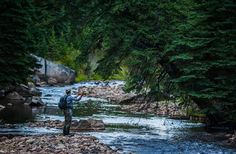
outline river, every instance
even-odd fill
[[[73,120],[86,119],[90,118],[102,120],[106,126],[106,130],[102,132],[82,132],[97,137],[100,141],[106,144],[122,153],[154,154],[161,153],[182,153],[190,154],[207,153],[205,154],[213,153],[236,153],[236,149],[219,146],[214,142],[204,142],[194,137],[198,136],[205,135],[204,125],[201,123],[196,123],[186,120],[175,120],[164,117],[160,117],[152,115],[136,114],[129,113],[122,111],[119,105],[112,104],[103,99],[99,99],[90,97],[83,97],[81,101],[77,104],[75,104],[73,115]],[[0,113],[0,121],[8,123],[16,123],[15,127],[11,128],[0,128],[0,135],[36,135],[41,134],[62,133],[61,130],[55,129],[25,127],[23,123],[30,121],[59,120],[63,121],[63,114],[57,107],[60,96],[62,96],[65,90],[70,88],[76,90],[77,87],[84,86],[103,86],[107,85],[114,86],[125,83],[119,81],[115,81],[113,82],[107,83],[83,82],[68,86],[60,87],[40,87],[42,94],[42,100],[47,104],[45,107],[37,108],[31,108],[27,106],[16,107],[12,106],[5,109]]]

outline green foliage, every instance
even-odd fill
[[[176,66],[179,74],[174,78],[174,82],[178,83],[181,87],[182,92],[190,96],[197,102],[199,106],[205,110],[208,115],[217,119],[226,119],[233,122],[231,115],[236,111],[232,108],[236,107],[235,101],[236,97],[235,98],[236,87],[234,86],[236,82],[236,69],[235,60],[236,62],[235,43],[229,40],[235,40],[236,36],[236,32],[234,26],[235,25],[236,13],[231,11],[236,7],[234,2],[229,0],[227,1],[210,1],[206,1],[192,2],[188,10],[183,10],[184,5],[175,11],[181,13],[185,20],[180,20],[176,25],[175,32],[173,36],[174,39],[165,47],[167,48],[166,53],[170,55],[170,62]]]
[[[78,74],[75,80],[77,82],[85,81],[89,78],[84,74],[80,73],[81,74]]]
[[[0,65],[1,69],[0,74],[0,85],[5,86],[11,84],[24,83],[29,75],[33,73],[33,70],[35,66],[35,59],[30,55],[30,51],[32,48],[32,43],[30,35],[30,29],[32,25],[31,15],[32,7],[29,0],[22,0],[16,1],[18,0],[7,1],[9,0],[4,0],[0,2],[0,58]]]
[[[0,46],[1,56],[0,65],[2,69],[0,73],[0,83],[23,82],[32,71],[33,63],[29,52],[34,52],[38,55],[67,65],[78,71],[77,81],[88,79],[102,79],[123,78],[127,79],[127,90],[134,90],[161,98],[180,97],[186,96],[192,99],[206,114],[212,121],[220,119],[230,123],[235,122],[236,112],[236,86],[236,57],[235,46],[236,32],[235,28],[236,14],[236,3],[232,0],[210,0],[206,1],[200,0],[148,0],[118,0],[114,1],[106,0],[97,0],[89,1],[81,0],[71,1],[63,0],[59,1],[55,0],[44,1],[34,0],[24,0],[14,1],[2,0],[0,4]],[[96,60],[91,60],[94,54]]]
[[[108,80],[126,80],[128,73],[128,68],[123,66],[121,66],[121,70],[116,74],[114,74],[108,78],[110,79]]]
[[[159,97],[160,93],[168,98],[172,94],[176,96],[187,95],[203,109],[211,120],[215,119],[233,122],[235,113],[236,72],[235,37],[236,37],[235,24],[236,12],[234,11],[236,6],[233,0],[222,1],[222,0],[197,1],[193,0],[178,0],[174,1],[154,0],[147,1],[141,0],[130,0],[126,1],[118,0],[114,1],[102,0],[96,0],[92,2],[78,0],[80,7],[76,13],[81,15],[78,19],[83,22],[80,30],[82,39],[80,39],[80,45],[81,56],[77,59],[87,59],[89,53],[99,50],[104,52],[104,57],[100,60],[96,71],[100,74],[106,77],[110,76],[120,70],[120,67],[124,65],[128,67],[128,85],[127,89],[148,93]]]

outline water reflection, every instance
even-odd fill
[[[6,106],[6,108],[5,108],[1,111],[0,112],[0,120],[5,123],[23,123],[31,121],[33,121],[35,116],[32,111],[31,107],[27,105],[21,105],[23,104],[16,105],[14,104],[10,106]]]

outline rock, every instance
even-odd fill
[[[105,130],[105,125],[103,121],[101,120],[87,119],[89,120],[81,120],[78,122],[73,121],[71,129],[73,129],[83,131],[98,131]]]
[[[48,80],[48,84],[51,85],[56,85],[58,83],[56,79],[52,77],[51,76]]]
[[[46,59],[37,56],[33,56],[38,60],[38,65],[39,63],[42,67],[36,71],[36,76],[40,77],[39,78],[39,80],[37,77],[38,82],[47,81],[54,85],[55,84],[69,84],[74,82],[75,81],[76,73],[75,71],[63,65],[54,63],[54,62],[46,60]],[[47,80],[48,79],[50,80]]]
[[[6,106],[0,105],[0,111],[4,109],[5,107]]]
[[[34,96],[33,95],[30,105],[33,106],[41,106],[45,105],[41,99],[40,97]]]
[[[85,93],[87,97],[88,96],[95,97],[106,99],[111,102],[120,102],[125,99],[131,98],[132,97],[136,95],[133,93],[125,93],[123,89],[124,85],[121,85],[117,86],[117,84],[113,85],[110,86],[108,83],[103,83],[105,84],[101,84],[103,86],[86,87],[80,87],[79,90],[80,93]],[[99,82],[99,86],[100,84],[101,82]]]
[[[35,84],[32,82],[28,82],[28,88],[36,88]]]
[[[230,137],[228,142],[232,144],[236,145],[236,130],[233,135],[232,133],[232,136]]]
[[[30,94],[33,96],[41,96],[42,95],[42,91],[41,93],[40,90],[35,87],[34,88],[30,88]]]
[[[33,81],[35,85],[38,85],[36,86],[40,85],[40,81],[41,82],[39,77],[37,77],[39,76],[35,74],[32,78]],[[36,69],[35,71],[37,71]]]
[[[0,142],[4,141],[8,139],[7,137],[3,136],[4,137],[0,137]],[[1,152],[0,151],[0,153],[1,153]]]
[[[33,83],[29,83],[28,82],[29,86],[22,84],[14,86],[5,87],[4,89],[1,89],[0,95],[6,98],[6,99],[15,100],[20,101],[18,100],[25,101],[28,97],[37,96],[41,96],[41,94],[40,90],[37,89]]]
[[[43,96],[45,97],[52,97],[54,95],[50,94],[46,94],[46,95]]]
[[[23,84],[21,84],[15,87],[15,91],[19,93],[20,95],[24,97],[29,97],[33,95],[30,94],[30,90],[28,86]]]
[[[112,154],[116,154],[117,152],[113,150],[109,147],[90,136],[83,136],[75,134],[74,136],[51,135],[33,136],[21,137],[23,136],[17,136],[11,139],[2,139],[2,141],[0,137],[0,142],[2,146],[0,146],[0,153],[51,153],[49,154],[57,153],[61,154],[68,153],[100,153]]]
[[[33,82],[28,82],[28,91],[30,96],[41,96],[42,94],[39,89],[38,90]]]
[[[7,103],[8,106],[13,106],[13,104],[11,103]]]
[[[56,147],[56,149],[64,149],[65,147],[65,145],[63,144],[58,144]]]
[[[34,143],[34,139],[30,138],[27,140],[26,139],[26,143],[29,144],[33,144]]]
[[[15,100],[24,100],[26,99],[22,96],[17,93],[19,92],[14,91],[6,95],[7,100],[8,99]]]
[[[42,81],[36,84],[38,86],[47,86],[47,83],[44,81]]]
[[[27,86],[23,84],[21,84],[15,87],[15,91],[17,91],[21,96],[26,97],[37,96],[41,96],[41,92],[37,89],[33,83],[29,83],[29,86]]]
[[[0,91],[0,97],[4,97],[5,95],[5,91],[6,90],[2,89]]]

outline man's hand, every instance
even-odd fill
[[[77,96],[82,96],[86,94],[84,91],[82,93],[78,93]]]

